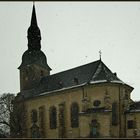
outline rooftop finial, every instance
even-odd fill
[[[100,61],[101,59],[101,55],[102,53],[100,49],[99,53]]]

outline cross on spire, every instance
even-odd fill
[[[101,55],[102,53],[100,49],[99,53],[100,61],[101,59]]]

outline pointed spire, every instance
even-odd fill
[[[35,5],[33,1],[33,4],[32,15],[31,22],[31,26],[33,26],[33,25],[37,26],[37,21],[36,16]]]
[[[35,7],[34,2],[33,5],[32,14],[30,27],[28,29],[27,35],[28,34],[27,36],[28,40],[28,49],[33,51],[34,50],[40,50],[41,48],[41,41],[40,43],[41,39],[41,35],[40,30],[37,24],[37,21]]]

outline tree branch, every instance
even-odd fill
[[[0,124],[4,124],[10,127],[10,124],[5,121],[0,121]]]

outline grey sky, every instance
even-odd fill
[[[52,68],[51,74],[66,70],[78,66],[95,61],[99,59],[99,50],[102,50],[102,60],[113,72],[117,72],[118,77],[126,83],[135,88],[134,89],[131,95],[133,100],[140,100],[140,61],[140,2],[36,2],[36,13],[39,27],[41,31],[42,41],[41,40],[42,49],[46,55],[49,66]],[[19,84],[19,72],[17,68],[20,65],[23,52],[27,49],[27,30],[30,24],[32,8],[32,2],[0,2],[0,62],[1,66],[0,79],[0,94],[7,92],[15,93],[19,92],[20,85]]]

